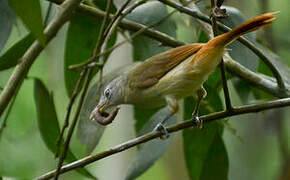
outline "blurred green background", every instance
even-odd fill
[[[37,59],[29,73],[20,90],[10,115],[3,135],[0,140],[0,173],[12,179],[16,176],[20,179],[29,179],[40,175],[56,167],[54,156],[46,147],[41,138],[37,126],[35,105],[33,95],[33,81],[28,77],[39,77],[53,93],[58,117],[62,124],[65,114],[65,110],[69,99],[66,95],[63,74],[63,64],[64,48],[67,26],[66,24],[60,31],[57,36],[41,54]],[[290,150],[290,115],[289,108],[285,108],[230,118],[230,125],[237,130],[235,136],[229,128],[225,128],[224,138],[230,161],[229,179],[234,180],[255,179],[271,180],[278,179],[282,169],[285,157],[281,151],[281,146],[288,150],[288,157]],[[157,163],[137,180],[157,179],[162,180],[189,179],[186,168],[183,153],[181,132],[177,132],[168,150]],[[274,40],[267,45],[274,47],[274,51],[290,66],[290,38],[289,34],[290,26],[290,4],[288,0],[270,1],[267,11],[280,11],[276,20],[271,27]],[[101,151],[135,137],[134,130],[133,110],[131,106],[124,106],[114,123],[107,128],[103,137],[95,152]],[[90,172],[100,179],[123,179],[129,164],[137,149],[133,148],[87,166]],[[105,73],[124,64],[132,62],[132,47],[129,43],[113,51],[105,68]],[[260,14],[266,10],[260,5],[266,2],[262,0],[235,1],[226,0],[225,5],[233,6],[239,9],[249,18]],[[5,48],[1,53],[8,49],[18,40],[25,36],[27,32],[19,19],[17,19]],[[181,23],[177,30],[178,39],[185,40],[191,37],[186,36],[192,31]],[[74,137],[71,144],[71,148],[75,154],[84,154],[85,150],[78,140]],[[12,69],[0,72],[0,87],[4,87],[12,71]],[[61,179],[86,179],[77,173],[71,172],[61,175]],[[231,96],[235,105],[242,104],[230,83]],[[41,1],[44,13],[48,3],[45,1]],[[263,39],[264,31],[258,31],[258,38]],[[57,12],[54,5],[53,15]],[[122,37],[118,36],[118,41],[122,41]],[[286,144],[280,141],[284,138]]]

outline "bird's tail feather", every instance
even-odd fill
[[[266,13],[251,19],[239,25],[230,31],[224,34],[220,35],[221,36],[216,38],[219,39],[220,42],[216,41],[216,43],[220,43],[220,45],[222,45],[226,46],[232,42],[236,39],[244,34],[254,31],[260,28],[268,25],[272,23],[272,21],[276,19],[275,14],[279,13],[277,12],[273,12],[275,13]]]

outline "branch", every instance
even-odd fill
[[[128,141],[118,145],[105,151],[101,152],[97,154],[88,156],[63,166],[60,171],[60,173],[64,173],[75,169],[83,167],[91,163],[112,155],[146,142],[156,138],[162,136],[162,132],[154,131]],[[210,114],[210,115],[201,116],[200,118],[204,123],[208,123],[212,121],[222,119],[233,116],[250,113],[258,112],[264,110],[275,108],[285,107],[286,106],[290,106],[290,98],[286,98],[282,99],[276,100],[258,104],[248,105],[236,107],[231,111],[222,111]],[[194,120],[190,120],[171,126],[167,128],[168,132],[171,133],[185,129],[194,126]],[[47,173],[37,178],[39,180],[43,180],[48,179],[54,176],[55,170]]]
[[[20,62],[15,68],[6,85],[0,95],[0,118],[8,105],[11,100],[13,96],[17,94],[18,90],[27,74],[31,66],[37,57],[44,48],[39,42],[37,39],[28,49],[24,54],[20,60],[19,62]],[[56,35],[58,31],[66,21],[68,21],[70,16],[81,1],[82,0],[67,0],[62,3],[58,13],[56,17],[52,20],[46,28],[45,27],[44,33],[46,37],[46,45],[49,43],[52,38]]]

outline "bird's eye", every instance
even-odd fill
[[[110,89],[106,89],[104,92],[104,95],[107,97],[105,98],[110,98],[111,94],[111,90]]]

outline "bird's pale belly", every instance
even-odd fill
[[[192,57],[190,57],[181,63],[160,79],[158,83],[152,87],[152,91],[156,91],[156,94],[158,94],[162,96],[171,96],[175,98],[175,99],[179,99],[190,96],[195,95],[196,91],[200,88],[207,78],[210,73],[200,72],[202,71],[192,70],[197,68],[195,68],[190,67],[193,66],[189,64]]]

